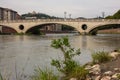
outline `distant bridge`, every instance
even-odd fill
[[[40,25],[49,24],[59,24],[71,26],[75,28],[75,29],[81,33],[85,33],[84,32],[88,33],[92,31],[94,29],[100,26],[108,25],[113,24],[120,24],[120,19],[65,19],[67,20],[63,19],[36,19],[34,20],[21,20],[5,21],[0,21],[0,27],[4,27],[5,26],[12,29],[18,33],[25,33],[30,29],[34,27],[36,27]],[[83,29],[86,28],[86,30]]]

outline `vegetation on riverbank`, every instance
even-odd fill
[[[0,80],[3,80],[3,77],[1,73],[0,74]]]
[[[100,30],[96,33],[101,34],[120,34],[120,28],[115,29],[111,28],[113,29],[104,30]]]
[[[100,51],[98,52],[96,52],[92,54],[92,56],[93,62],[92,60],[93,64],[97,64],[106,62],[111,60],[112,57],[110,56],[108,52]]]
[[[85,70],[84,66],[79,65],[74,59],[73,61],[73,57],[79,55],[80,55],[80,49],[76,50],[73,48],[71,46],[69,42],[68,38],[64,37],[64,38],[56,40],[54,40],[52,41],[52,45],[51,46],[57,49],[60,49],[62,51],[64,59],[62,60],[56,60],[52,59],[51,65],[55,66],[59,72],[60,71],[64,75],[62,79],[64,80],[68,80],[73,77],[79,80],[85,79],[88,73],[88,72],[89,71]]]
[[[35,72],[33,76],[31,76],[31,80],[58,80],[58,76],[53,73],[53,71],[48,70],[50,69],[43,70],[39,68],[35,69]]]

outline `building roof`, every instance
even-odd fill
[[[0,9],[3,9],[1,6]]]
[[[12,11],[16,13],[18,12],[13,10],[12,9],[0,7],[0,9],[3,9],[8,11]]]

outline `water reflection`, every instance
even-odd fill
[[[81,44],[82,44],[81,48],[85,50],[87,49],[87,36],[81,36],[82,40]]]

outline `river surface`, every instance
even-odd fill
[[[53,39],[61,38],[63,36],[68,35],[70,42],[73,47],[77,49],[80,48],[81,50],[81,55],[74,58],[76,60],[81,64],[85,64],[87,62],[91,61],[91,55],[93,52],[100,51],[108,51],[110,52],[116,49],[120,48],[120,35],[102,34],[95,36],[78,36],[71,34],[48,34],[44,36],[26,36],[8,35],[0,35],[0,70],[1,74],[8,77],[12,80],[17,80],[15,79],[21,76],[26,75],[25,77],[34,73],[34,69],[38,67],[38,66],[42,68],[42,69],[47,67],[54,70],[54,68],[50,66],[51,59],[60,59],[63,57],[61,51],[55,49],[50,46]]]

